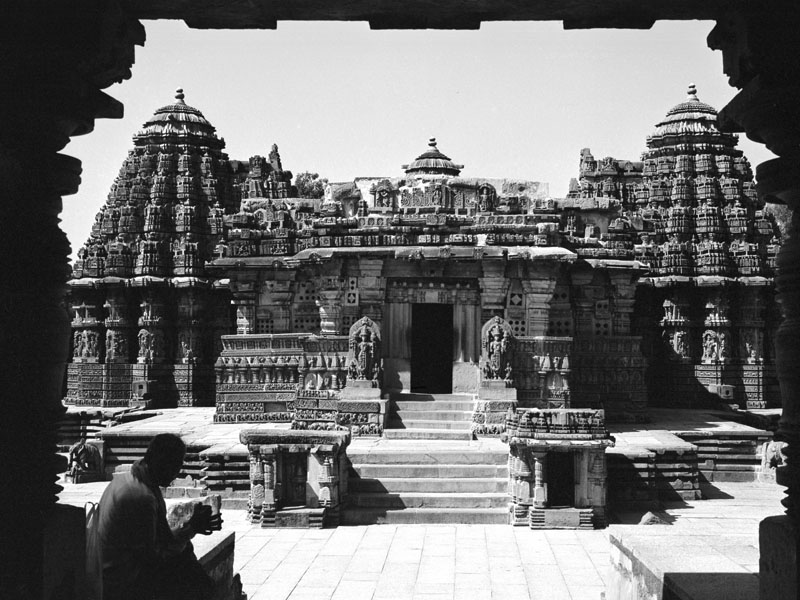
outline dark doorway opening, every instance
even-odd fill
[[[414,304],[412,308],[411,359],[411,391],[421,393],[452,393],[453,341],[453,306],[449,304]]]
[[[548,454],[547,461],[548,506],[552,508],[557,507],[572,507],[574,503],[575,488],[574,466],[573,452],[552,452]]]
[[[284,452],[281,456],[282,460],[281,463],[282,468],[281,477],[282,488],[281,493],[282,498],[281,507],[306,506],[307,454],[302,452]]]

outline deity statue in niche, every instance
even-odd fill
[[[745,333],[743,337],[743,343],[744,349],[743,356],[748,364],[755,364],[763,361],[762,353],[763,335],[761,331],[757,330]]]
[[[81,331],[74,331],[74,342],[73,346],[74,348],[73,355],[76,359],[83,355],[84,349],[85,343],[84,345],[83,335]]]
[[[681,358],[687,358],[689,355],[689,351],[687,335],[686,331],[677,331],[674,336],[674,344],[673,348],[676,354]]]
[[[348,376],[353,380],[372,381],[377,385],[381,365],[380,354],[380,331],[377,325],[367,316],[358,321],[350,328],[349,336]]]
[[[139,348],[138,359],[138,363],[148,363],[152,361],[154,350],[154,335],[144,329],[141,329],[138,335]]]
[[[716,362],[719,354],[719,341],[716,332],[708,330],[703,335],[703,348],[702,363],[711,363]]]
[[[510,350],[512,335],[510,327],[507,322],[499,317],[493,317],[482,329],[483,376],[487,380],[500,380],[511,381],[512,372]]]
[[[491,185],[485,184],[478,188],[478,207],[481,212],[485,212],[492,211],[494,207],[496,194],[495,190]]]

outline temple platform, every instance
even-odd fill
[[[632,595],[634,589],[645,590],[647,598],[693,600],[744,600],[758,597],[759,547],[759,521],[768,516],[781,513],[782,488],[773,484],[753,483],[718,482],[702,485],[703,501],[681,502],[665,502],[657,515],[664,525],[637,525],[640,513],[617,514],[624,524],[611,526],[608,531],[612,567],[606,594],[607,600],[620,600],[644,596]]]

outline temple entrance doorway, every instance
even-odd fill
[[[453,306],[449,304],[412,304],[411,339],[411,391],[417,393],[452,393],[453,354]]]
[[[547,457],[548,504],[550,508],[561,507],[569,507],[574,506],[575,487],[574,464],[574,457],[572,452],[550,452]]]

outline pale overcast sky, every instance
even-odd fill
[[[359,176],[401,176],[401,167],[425,150],[428,138],[437,137],[439,149],[464,167],[464,177],[509,177],[548,182],[552,197],[565,196],[570,178],[577,175],[579,150],[589,146],[597,159],[607,156],[639,160],[646,137],[670,107],[684,100],[688,83],[696,83],[700,99],[720,110],[735,94],[722,72],[722,55],[707,48],[705,41],[712,22],[659,22],[650,30],[590,30],[564,31],[560,23],[484,23],[479,31],[371,31],[366,23],[280,23],[275,31],[208,31],[188,29],[182,22],[146,22],[147,44],[138,49],[132,79],[106,91],[125,104],[124,120],[98,120],[94,133],[74,139],[65,152],[83,160],[83,182],[77,195],[64,198],[63,224],[75,253],[88,236],[92,224],[132,143],[131,137],[157,108],[171,102],[176,88],[183,87],[187,103],[201,110],[225,140],[230,158],[243,159],[268,152],[271,144],[278,143],[284,167],[296,173],[310,169],[333,181],[347,181]],[[753,165],[773,157],[766,149],[743,138],[739,144]]]

